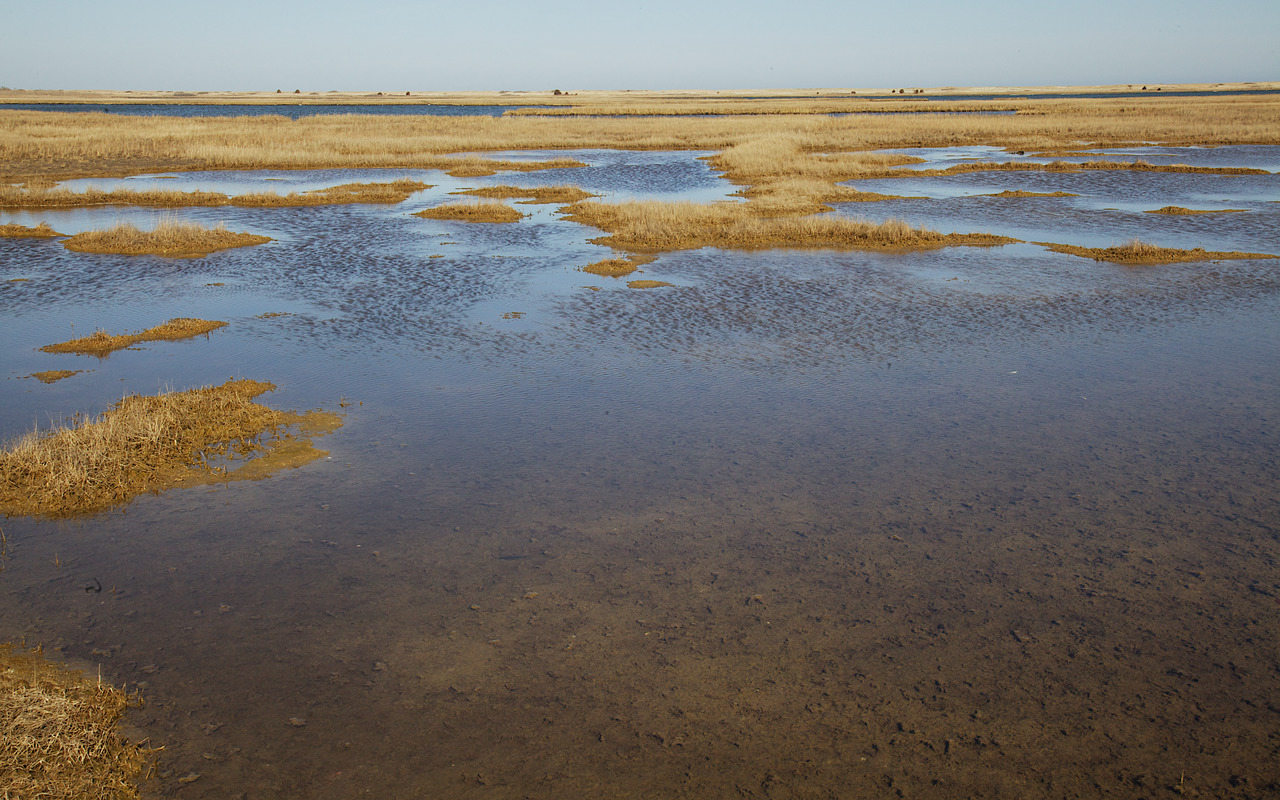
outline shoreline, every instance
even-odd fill
[[[1248,82],[1164,84],[1119,84],[1088,86],[939,87],[764,89],[758,90],[617,90],[441,91],[303,91],[295,89],[256,91],[53,90],[0,89],[0,106],[12,104],[59,104],[288,105],[570,105],[627,101],[744,99],[879,98],[923,99],[993,95],[1012,98],[1046,94],[1066,96],[1105,94],[1205,92],[1203,93],[1280,92],[1280,81],[1256,81]]]

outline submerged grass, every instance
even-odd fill
[[[149,753],[137,744],[131,744],[120,734],[119,723],[128,706],[139,702],[118,689],[47,660],[39,652],[25,651],[8,644],[0,645],[0,792],[4,798],[40,798],[44,800],[132,800],[140,797],[137,785]]]
[[[174,318],[163,324],[138,333],[113,335],[101,330],[89,336],[41,347],[40,351],[52,353],[69,353],[105,356],[117,350],[126,348],[141,342],[156,341],[172,341],[185,339],[208,333],[219,328],[226,326],[227,322],[202,320],[191,318]]]
[[[255,245],[272,241],[269,237],[228,231],[222,223],[212,228],[207,228],[196,223],[164,219],[154,230],[144,231],[128,223],[118,224],[109,229],[81,232],[62,242],[67,249],[78,252],[135,255],[148,254],[182,258],[200,257],[219,250]]]
[[[526,216],[503,202],[478,200],[480,201],[446,204],[417,212],[414,216],[430,219],[476,223],[505,223],[516,222]]]
[[[1105,248],[1091,248],[1071,245],[1041,242],[1035,243],[1055,252],[1128,265],[1153,265],[1220,260],[1255,259],[1271,259],[1279,256],[1261,253],[1208,251],[1201,248],[1187,249],[1166,248],[1134,239],[1124,244]]]
[[[55,231],[44,221],[33,227],[29,227],[16,224],[10,224],[0,225],[0,237],[15,238],[50,238],[59,237],[65,235]]]
[[[1046,192],[1036,192],[1021,190],[1007,190],[998,193],[979,195],[976,196],[1002,198],[1050,198],[1075,197],[1079,195],[1062,191]]]
[[[958,245],[1001,245],[1019,241],[1011,238],[984,234],[944,234],[923,228],[914,228],[900,220],[889,220],[883,223],[826,215],[762,217],[748,204],[719,203],[710,205],[648,201],[613,204],[581,202],[567,208],[567,218],[601,229],[610,235],[591,241],[621,250],[646,253],[714,247],[730,249],[813,248],[894,250],[925,249]]]
[[[0,451],[0,513],[55,518],[96,513],[128,502],[138,494],[226,477],[226,467],[217,465],[222,459],[247,458],[292,440],[283,432],[286,425],[303,424],[303,418],[261,406],[253,398],[275,388],[271,383],[242,379],[215,386],[150,396],[129,395],[96,418],[80,416],[50,430],[30,432]],[[322,453],[311,449],[310,459]]]

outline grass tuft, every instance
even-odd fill
[[[15,238],[51,238],[65,235],[55,231],[45,222],[41,222],[37,226],[31,227],[13,224],[0,225],[0,237]]]
[[[283,432],[286,425],[301,424],[313,434],[339,426],[337,418],[300,417],[253,403],[255,396],[274,389],[273,384],[245,379],[229,381],[222,385],[152,396],[129,395],[96,418],[78,416],[47,431],[34,430],[0,450],[0,513],[55,518],[96,513],[130,501],[139,494],[218,479],[229,479],[269,458],[277,447],[299,444]],[[291,466],[303,463],[323,453],[308,446],[306,453],[290,452]],[[248,459],[260,455],[229,477],[222,460]]]
[[[504,203],[495,201],[476,201],[470,202],[446,204],[417,212],[415,216],[430,219],[467,222],[472,223],[505,223],[516,222],[526,216]]]
[[[1267,259],[1279,257],[1271,254],[1240,252],[1207,251],[1201,248],[1187,249],[1166,248],[1134,239],[1124,244],[1105,248],[1090,248],[1071,245],[1042,242],[1035,243],[1055,252],[1128,265],[1154,265],[1221,260],[1254,259]]]
[[[147,752],[121,737],[118,725],[125,711],[136,699],[113,687],[48,661],[40,653],[20,650],[11,645],[0,645],[0,790],[5,798],[46,798],[50,800],[131,800],[140,797],[136,783],[147,761]]]
[[[209,229],[196,223],[164,219],[154,230],[144,231],[128,223],[121,223],[107,230],[88,231],[74,235],[62,243],[67,249],[78,252],[135,255],[148,254],[182,258],[200,257],[219,250],[255,245],[272,241],[269,237],[228,231],[223,223]]]
[[[189,318],[174,318],[163,324],[146,330],[141,333],[113,335],[101,330],[89,336],[61,343],[44,346],[39,350],[51,353],[68,353],[104,356],[117,350],[126,348],[141,342],[154,341],[172,341],[190,338],[207,333],[227,325],[221,321],[211,321]]]
[[[528,198],[518,202],[525,204],[567,204],[599,196],[585,191],[575,186],[564,185],[543,187],[525,188],[503,185],[505,186],[485,187],[460,191],[453,193],[495,199]]]
[[[758,215],[761,209],[755,203],[733,204],[668,203],[653,201],[607,204],[587,201],[574,204],[567,209],[567,218],[606,231],[609,235],[591,241],[618,249],[646,253],[716,247],[727,249],[815,248],[893,250],[922,249],[960,245],[1001,245],[1018,241],[1010,238],[985,234],[944,234],[923,228],[913,228],[901,220],[874,223],[865,220],[827,215],[764,217]]]
[[[1194,210],[1176,206],[1166,206],[1159,209],[1146,211],[1145,213],[1172,215],[1196,215],[1222,213],[1247,213],[1247,209]]]
[[[596,262],[581,268],[581,272],[602,276],[618,278],[628,275],[636,271],[640,265],[652,262],[657,257],[652,255],[633,255],[625,258],[608,259]]]

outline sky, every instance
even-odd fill
[[[575,0],[548,2],[401,0],[233,0],[201,4],[147,0],[4,0],[0,21],[0,86],[18,89],[104,89],[237,91],[387,91],[861,88],[1135,84],[1280,80],[1280,3],[1275,0],[1080,0],[1069,4],[998,0],[919,0],[909,5],[828,0],[637,0],[627,3]]]

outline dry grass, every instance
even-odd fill
[[[79,193],[64,189],[37,188],[27,189],[14,186],[0,186],[0,208],[73,208],[109,205],[125,205],[160,208],[242,206],[249,207],[280,207],[370,203],[392,204],[402,202],[415,192],[431,187],[427,184],[408,179],[383,183],[352,183],[309,192],[282,195],[275,193],[256,193],[234,196],[213,192],[193,192],[119,189],[108,191],[91,188]]]
[[[446,204],[417,212],[415,216],[430,219],[476,223],[509,223],[518,221],[526,216],[504,203],[493,201],[475,201],[471,202]]]
[[[1221,260],[1277,258],[1279,256],[1260,253],[1207,251],[1199,248],[1189,250],[1162,247],[1135,239],[1122,245],[1105,248],[1090,248],[1071,245],[1041,242],[1036,243],[1054,252],[1128,265],[1152,265]]]
[[[652,255],[632,255],[625,258],[619,258],[607,259],[590,264],[581,268],[581,272],[602,276],[620,278],[635,272],[641,265],[652,262],[657,257]]]
[[[85,371],[81,370],[49,370],[32,373],[29,377],[33,377],[45,384],[51,384],[70,377]]]
[[[1115,161],[1095,161],[1077,162],[1055,161],[1043,164],[1032,162],[981,162],[960,164],[945,169],[888,171],[879,177],[941,177],[979,172],[1005,171],[1054,172],[1069,173],[1091,171],[1127,171],[1229,175],[1267,175],[1271,173],[1261,169],[1228,167],[1196,167],[1183,164],[1154,165],[1142,160],[1129,162]]]
[[[527,198],[518,202],[525,204],[567,204],[599,196],[585,191],[575,186],[566,185],[526,188],[505,186],[485,187],[454,192],[454,194],[468,195],[493,199]]]
[[[432,187],[425,183],[405,179],[386,183],[351,183],[308,192],[283,195],[272,193],[255,193],[235,196],[229,199],[230,205],[252,207],[292,207],[349,204],[394,204],[402,202],[415,193]]]
[[[205,334],[227,325],[221,321],[211,321],[189,318],[174,318],[163,324],[138,333],[113,335],[101,330],[89,336],[41,347],[40,351],[52,353],[68,353],[105,356],[112,352],[129,347],[141,342],[182,340]]]
[[[1051,198],[1074,197],[1079,195],[1061,191],[1047,192],[1035,192],[1020,190],[1007,190],[998,193],[979,195],[976,196],[1002,198]]]
[[[1167,206],[1159,209],[1146,211],[1145,213],[1172,215],[1195,215],[1225,213],[1247,213],[1247,209],[1195,210],[1174,206]]]
[[[894,250],[925,249],[957,245],[1000,245],[1018,241],[1010,238],[983,234],[944,234],[922,228],[913,228],[899,219],[877,224],[863,220],[826,215],[759,217],[750,204],[720,204],[666,203],[649,201],[614,204],[584,202],[568,207],[567,214],[569,219],[598,228],[610,234],[591,241],[621,250],[647,253],[715,247],[731,249],[814,248]]]
[[[125,741],[117,726],[133,699],[120,690],[50,662],[37,652],[21,651],[10,645],[0,645],[0,793],[4,798],[54,800],[129,800],[140,797],[137,786],[148,755],[140,746]]]
[[[216,479],[231,479],[221,462],[226,459],[245,459],[294,440],[284,434],[284,425],[307,424],[303,419],[252,402],[257,395],[275,388],[272,384],[250,380],[232,380],[222,385],[152,396],[129,395],[97,418],[78,417],[48,430],[30,432],[0,451],[0,511],[7,515],[29,515],[54,518],[96,513],[126,503],[139,494]],[[306,456],[313,458],[323,453],[312,449]],[[258,457],[247,466],[267,459]],[[299,458],[290,463],[302,463],[307,458]]]
[[[15,224],[0,225],[0,237],[15,238],[48,238],[59,237],[65,235],[55,231],[44,221],[33,227],[29,227]]]
[[[632,280],[627,283],[628,288],[637,289],[648,289],[674,286],[674,284],[656,280],[641,279],[639,280]]]
[[[222,223],[212,228],[207,228],[195,223],[164,219],[153,231],[143,231],[128,223],[121,223],[106,230],[81,232],[62,242],[66,248],[77,252],[134,255],[148,254],[182,258],[200,257],[219,250],[260,244],[272,241],[269,237],[228,231]]]

